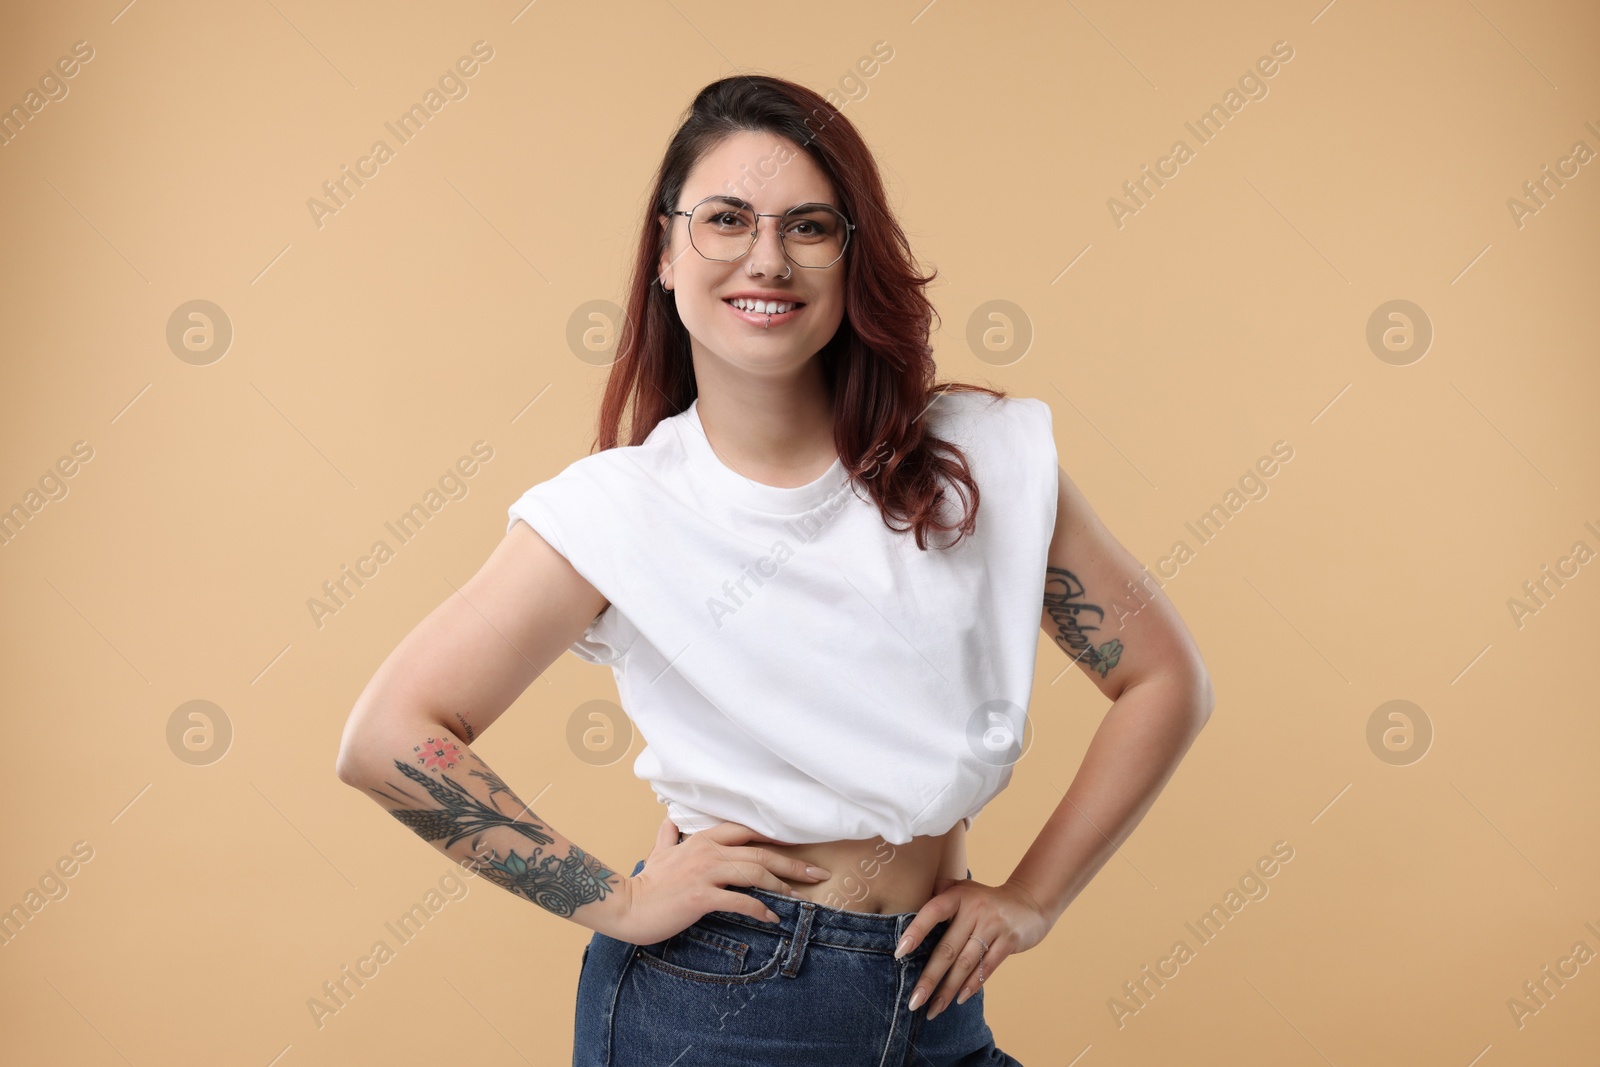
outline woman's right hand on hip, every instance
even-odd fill
[[[679,831],[668,817],[659,828],[656,844],[639,873],[625,881],[626,907],[615,937],[638,945],[655,944],[682,931],[713,910],[745,914],[768,923],[777,919],[757,897],[723,888],[730,885],[749,886],[788,896],[790,889],[783,879],[821,881],[831,876],[828,871],[754,845],[750,841],[786,844],[763,836],[744,824],[726,821],[679,842]]]

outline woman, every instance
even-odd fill
[[[973,386],[935,385],[929,338],[932,310],[867,148],[849,122],[814,92],[778,78],[735,76],[704,88],[670,145],[655,180],[619,348],[600,414],[599,448],[512,504],[506,536],[477,575],[421,623],[385,661],[352,710],[338,758],[338,773],[456,861],[594,933],[580,971],[574,1064],[1008,1064],[983,1019],[983,985],[1011,955],[1034,947],[1151,805],[1212,710],[1208,674],[1182,621],[1057,465],[1048,405]],[[566,648],[614,669],[626,711],[648,743],[634,767],[669,807],[653,848],[625,877],[538,818],[468,745]],[[1067,795],[1004,883],[972,880],[964,834],[1021,755],[1039,624],[1113,703]],[[628,444],[617,431],[631,401]]]

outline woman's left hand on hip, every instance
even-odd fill
[[[939,881],[935,895],[919,910],[901,942],[898,958],[915,949],[929,931],[941,921],[949,920],[949,926],[924,965],[910,999],[911,1010],[928,1002],[927,1018],[931,1019],[952,1003],[965,1003],[1010,955],[1032,948],[1044,939],[1052,924],[1026,889],[1011,883],[991,887],[969,879]]]

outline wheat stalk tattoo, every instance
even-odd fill
[[[437,779],[397,758],[394,763],[399,772],[425,790],[438,807],[405,806],[424,803],[421,798],[394,782],[385,784],[405,801],[375,787],[373,791],[395,805],[389,813],[429,843],[443,841],[446,850],[464,838],[471,837],[472,869],[496,884],[562,917],[570,917],[579,906],[602,899],[617,887],[611,883],[617,874],[573,844],[565,857],[545,856],[543,846],[555,841],[540,823],[519,818],[527,809],[504,782],[474,753],[465,754],[481,766],[467,772],[488,784],[491,805],[479,800],[462,784],[442,772],[464,759],[457,745],[448,740],[429,738],[418,761],[439,774]],[[532,847],[524,857],[513,846],[502,856],[484,841],[486,833],[503,827],[528,839]],[[506,815],[491,804],[502,793],[517,807],[517,815]]]

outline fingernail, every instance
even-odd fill
[[[911,935],[907,934],[901,938],[893,957],[898,960],[908,952],[910,947]],[[916,1005],[912,1005],[913,1011]]]
[[[769,910],[767,912],[767,922],[777,923],[781,921],[780,917]]]
[[[971,994],[969,990],[964,989],[957,998],[955,1002],[958,1005],[964,1004]]]
[[[808,865],[806,868],[807,875],[816,879],[823,879],[831,877],[831,873],[825,869]]]
[[[923,1003],[926,998],[926,993],[923,989],[919,987],[914,992],[908,1004],[908,1009],[914,1011]]]

